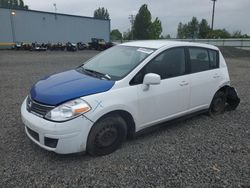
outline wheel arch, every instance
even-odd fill
[[[224,85],[220,87],[215,93],[219,92],[217,91],[222,91],[226,94],[227,93],[227,89],[231,86],[227,85]]]
[[[117,115],[121,117],[126,122],[127,130],[127,138],[133,138],[135,135],[136,126],[133,116],[128,111],[124,110],[112,110],[114,111],[107,112],[99,117],[95,122],[90,131],[92,130],[93,126],[95,126],[95,123],[99,121],[103,118],[107,116]]]
[[[224,86],[220,88],[217,92],[219,91],[223,91],[226,95],[226,102],[228,103],[229,107],[231,110],[235,110],[238,106],[240,102],[240,99],[235,88],[230,86],[231,85],[224,85]]]
[[[239,105],[240,101],[240,98],[239,98],[237,93],[235,89],[236,88],[231,87],[229,84],[225,84],[223,85],[217,89],[213,96],[214,99],[215,94],[219,91],[221,91],[225,93],[226,94],[227,102],[232,108],[233,109],[237,109],[235,108]],[[212,101],[213,100],[211,100],[210,105]]]
[[[215,90],[213,94],[211,99],[210,100],[209,106],[210,106],[212,101],[214,97],[218,91],[222,91],[226,93],[227,92],[227,88],[231,87],[230,86],[230,83],[226,82],[228,83],[225,83],[221,85],[217,88]]]

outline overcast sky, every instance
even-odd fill
[[[126,31],[130,28],[130,23],[128,18],[130,14],[136,14],[142,4],[147,4],[153,18],[158,17],[162,21],[163,33],[164,35],[169,34],[173,37],[175,37],[178,24],[180,22],[186,23],[187,21],[191,20],[192,16],[196,16],[199,20],[203,18],[207,19],[210,25],[211,24],[212,4],[212,0],[139,0],[44,0],[40,1],[34,0],[24,0],[25,4],[27,4],[30,9],[53,12],[54,10],[53,3],[56,3],[57,7],[59,13],[71,14],[85,16],[93,16],[93,11],[99,7],[103,7],[107,8],[111,19],[111,29],[118,29],[122,32]],[[218,0],[216,4],[215,24],[214,25],[215,28],[225,28],[231,32],[238,30],[240,30],[244,33],[250,34],[250,0]]]

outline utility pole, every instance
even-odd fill
[[[57,7],[55,2],[53,5],[55,9],[55,19],[57,19]]]
[[[16,16],[16,12],[10,9],[10,17],[11,27],[12,35],[13,43],[16,43],[17,42],[16,39],[15,27],[14,22],[14,17]]]
[[[214,20],[215,8],[215,4],[217,0],[210,0],[213,1],[213,8],[212,17],[212,21],[211,28],[213,32],[214,24]]]
[[[134,38],[133,34],[134,28],[135,15],[131,14],[130,16],[129,14],[129,18],[131,25],[131,35],[133,41]]]
[[[14,26],[14,22],[13,18],[16,14],[15,11],[12,10],[12,5],[10,0],[8,0],[8,3],[7,1],[9,10],[10,22],[11,26],[12,38],[13,43],[17,42],[16,41],[15,30]]]

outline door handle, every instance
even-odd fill
[[[185,86],[189,84],[188,82],[184,81],[183,81],[178,85],[183,86]]]
[[[216,74],[212,77],[215,78],[219,78],[220,76]]]

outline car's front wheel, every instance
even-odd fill
[[[92,155],[97,156],[102,155],[106,155],[111,153],[121,146],[122,142],[126,139],[127,133],[127,128],[126,123],[123,118],[117,115],[112,114],[102,118],[95,123],[90,132],[88,137],[87,146],[87,152]]]
[[[214,97],[210,105],[209,112],[209,114],[213,116],[214,115],[218,115],[224,113],[226,105],[226,94],[222,91],[218,91],[214,96]]]

